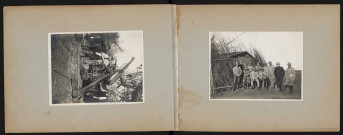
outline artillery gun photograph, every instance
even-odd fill
[[[49,44],[50,82],[50,105],[63,104],[77,104],[100,103],[126,103],[143,102],[143,31],[119,31],[117,32],[102,32],[62,33],[49,33],[50,45]]]

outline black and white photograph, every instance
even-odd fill
[[[117,104],[144,103],[144,85],[143,38],[143,31],[107,31],[105,32],[61,32],[49,33],[49,90],[50,105],[72,105],[95,104],[107,104],[112,103]]]
[[[241,32],[209,32],[210,64],[210,70],[209,74],[210,86],[209,95],[210,100],[277,100],[302,101],[303,94],[302,90],[303,58],[303,32]]]

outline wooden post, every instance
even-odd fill
[[[83,46],[85,46],[85,33],[83,33],[83,38],[82,43],[83,41]]]

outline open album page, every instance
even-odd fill
[[[94,132],[117,131],[163,131],[174,130],[174,98],[173,35],[172,5],[104,5],[100,6],[28,6],[4,7],[4,29],[5,99],[5,114],[6,132]]]
[[[338,131],[340,119],[339,102],[340,97],[339,64],[340,46],[339,15],[340,9],[339,5],[181,5],[177,8],[179,13],[178,42],[178,129],[182,131]]]

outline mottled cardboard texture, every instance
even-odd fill
[[[181,13],[178,5],[176,5],[175,11],[176,9],[175,13],[176,11],[175,23],[176,21],[176,28],[177,26],[176,31],[177,31],[176,34],[177,32],[177,37],[179,37],[179,33],[180,23],[180,17]]]
[[[5,122],[6,132],[92,132],[115,131],[161,131],[174,129],[174,108],[173,67],[172,28],[171,5],[101,5],[97,6],[30,6],[4,7],[4,37],[5,91]],[[137,104],[103,105],[69,106],[49,106],[48,97],[49,93],[48,84],[48,32],[55,32],[111,31],[128,31],[130,30],[143,30],[144,42],[144,83],[145,103]]]
[[[339,49],[340,35],[339,31],[340,27],[339,13],[340,9],[339,5],[179,5],[180,15],[178,58],[179,82],[179,130],[184,131],[339,131],[340,112],[339,107],[340,83],[340,53]],[[304,97],[303,101],[227,101],[209,100],[209,31],[303,31],[304,49],[303,91]],[[187,101],[192,100],[195,104]],[[189,100],[185,101],[186,96]],[[183,107],[186,105],[192,107]]]
[[[176,86],[175,92],[176,90],[175,99],[175,103],[173,104],[177,105],[175,107],[176,116],[175,114],[175,130],[179,130],[180,124],[182,122],[180,118],[179,107],[180,102],[179,99],[179,89],[178,85],[179,81],[178,76],[178,57],[178,38],[179,34],[180,20],[180,11],[178,7],[178,5],[174,5],[174,9],[173,10],[175,14],[174,18],[175,32],[174,37],[175,41],[175,45],[174,52],[175,50],[174,57],[175,61],[174,62],[176,66],[175,67],[176,76],[175,78],[176,84],[175,88]]]
[[[179,113],[178,109],[179,103],[178,92],[178,38],[179,20],[179,14],[178,6],[176,5],[172,5],[172,9],[173,13],[172,17],[174,21],[173,26],[173,51],[174,57],[173,55],[174,69],[174,92],[175,90],[174,103],[175,107],[174,108],[174,130],[176,130],[176,132],[179,128]]]
[[[178,111],[180,111],[183,109],[191,109],[192,107],[197,105],[201,103],[199,99],[204,97],[197,95],[197,93],[187,90],[183,89],[183,88],[181,85],[179,89],[178,87],[179,102],[177,103],[179,104],[178,107],[179,107]],[[183,124],[182,117],[182,113],[180,112],[178,114],[178,127],[179,129],[182,128],[182,122]]]
[[[119,6],[44,6],[4,7],[4,23],[5,103],[5,116],[6,132],[78,132],[115,131],[157,131],[168,130],[195,131],[339,131],[339,72],[339,5],[202,5],[184,5],[173,8],[169,5],[121,5]],[[133,105],[117,105],[50,107],[48,103],[48,73],[47,46],[48,32],[112,31],[121,30],[143,30],[144,37],[145,95],[145,103]],[[304,31],[304,102],[241,101],[209,101],[209,83],[208,79],[209,65],[208,35],[210,31]],[[172,8],[176,14],[173,21],[170,16],[172,12]],[[177,101],[174,96],[174,90],[178,92]],[[177,49],[174,54],[174,65],[173,65],[173,48]],[[173,25],[176,25],[176,32],[173,33]],[[174,79],[173,71],[176,71],[177,75]],[[173,47],[173,35],[177,35],[175,38]],[[173,87],[175,81],[178,85]],[[173,70],[173,66],[178,67]]]

